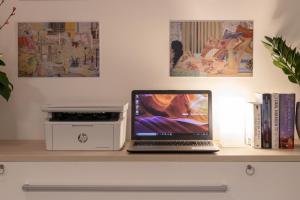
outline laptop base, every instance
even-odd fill
[[[197,146],[193,145],[191,146],[171,145],[135,145],[135,142],[137,141],[132,141],[129,146],[127,150],[128,152],[133,153],[214,153],[219,151],[220,150],[218,146],[215,144],[214,144],[207,146],[203,146],[201,145]]]

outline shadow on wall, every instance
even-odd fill
[[[276,34],[281,35],[287,39],[288,43],[292,43],[295,46],[300,47],[300,30],[299,15],[300,1],[298,0],[277,0],[277,4],[275,10],[275,11],[272,17],[278,23],[278,30]]]
[[[11,112],[13,106],[11,102],[6,102],[1,96],[0,99],[0,111],[0,139],[12,139],[16,138],[17,131],[16,130],[16,123],[15,116],[14,112]],[[9,126],[7,125],[10,124]]]
[[[15,80],[14,85],[14,90],[12,94],[11,98],[8,103],[4,102],[4,99],[1,103],[0,126],[0,139],[14,140],[17,139],[25,139],[21,136],[26,134],[26,132],[32,131],[41,132],[43,123],[39,123],[41,127],[35,127],[36,120],[42,120],[42,114],[40,110],[40,102],[44,101],[43,97],[39,91],[31,85],[26,82],[28,81],[22,81],[22,84],[18,84]],[[25,134],[22,133],[25,132]]]

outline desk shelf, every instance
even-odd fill
[[[285,150],[281,149],[277,150],[263,149],[255,149],[250,147],[234,148],[222,148],[221,151],[214,154],[181,153],[174,154],[166,153],[154,154],[150,153],[144,154],[129,154],[126,150],[126,144],[122,151],[48,151],[46,150],[44,141],[20,140],[16,141],[0,141],[0,162],[84,162],[88,161],[93,162],[102,161],[121,162],[119,161],[138,162],[150,162],[154,161],[161,162],[300,162],[300,146],[297,145],[295,149]]]

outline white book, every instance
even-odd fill
[[[253,115],[254,121],[254,139],[253,143],[254,148],[261,148],[262,141],[261,132],[261,104],[253,104],[254,116]]]
[[[272,148],[274,149],[278,149],[279,147],[279,94],[277,93],[273,93],[272,96],[272,104],[271,102],[272,108],[272,132],[271,130],[272,136]]]
[[[245,132],[245,144],[248,145],[253,146],[254,144],[254,118],[253,105],[252,103],[248,103],[246,109],[246,115]]]
[[[246,120],[245,139],[245,143],[255,148],[261,148],[261,104],[254,103],[250,102],[252,103],[248,103],[246,110]]]

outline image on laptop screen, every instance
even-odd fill
[[[158,94],[152,93],[148,94],[144,93],[138,93],[133,95],[134,101],[133,105],[134,107],[133,111],[134,118],[133,125],[134,135],[137,137],[149,138],[176,139],[195,139],[198,135],[201,139],[209,136],[209,93],[190,93],[169,93],[165,94],[157,93]]]

